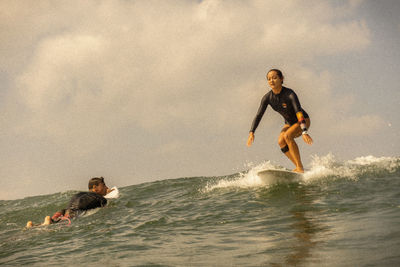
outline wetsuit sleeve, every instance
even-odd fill
[[[67,208],[67,209],[74,210],[85,210],[92,209],[105,206],[107,204],[107,200],[102,196],[96,193],[90,192],[82,192],[73,196]]]
[[[267,108],[268,104],[268,94],[266,94],[262,99],[257,113],[253,121],[250,131],[254,133],[260,122]]]
[[[292,105],[301,128],[303,132],[305,132],[307,131],[306,124],[302,108],[301,107],[300,103],[297,96],[295,92],[291,92],[289,95],[289,99],[290,99]]]
[[[292,92],[289,94],[289,98],[296,114],[299,112],[302,112],[301,106],[297,96],[295,92]]]

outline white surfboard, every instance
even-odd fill
[[[117,198],[119,198],[119,192],[118,188],[114,186],[115,187],[110,188],[113,190],[106,195],[104,197],[108,199]]]
[[[263,170],[258,172],[257,174],[262,181],[266,184],[288,183],[292,183],[301,181],[303,177],[303,174],[286,170],[285,170],[266,169],[268,170]]]

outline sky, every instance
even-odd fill
[[[269,91],[265,76],[270,68],[280,68],[285,75],[284,85],[295,90],[303,107],[311,117],[310,134],[314,140],[312,147],[297,139],[306,169],[314,158],[330,154],[341,160],[370,155],[377,156],[398,157],[400,150],[400,114],[398,107],[400,100],[400,2],[395,0],[265,1],[170,0],[164,1],[35,1],[12,1],[2,0],[0,6],[0,199],[13,199],[72,190],[87,190],[87,182],[91,177],[103,176],[109,186],[124,186],[171,178],[227,175],[242,171],[267,160],[288,168],[294,168],[280,151],[276,141],[284,120],[269,106],[255,134],[256,138],[252,147],[246,147],[248,132],[263,95]]]

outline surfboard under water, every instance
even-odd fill
[[[303,179],[303,174],[286,170],[266,169],[268,170],[263,170],[258,172],[257,174],[262,181],[266,184],[290,183],[299,182]]]

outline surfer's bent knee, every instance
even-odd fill
[[[286,145],[287,145],[285,141],[285,137],[284,139],[283,134],[282,132],[279,136],[278,141],[278,145],[281,147],[285,146]]]
[[[294,141],[294,138],[296,137],[292,137],[289,133],[285,132],[284,134],[283,132],[283,137],[287,145],[288,144],[293,141]]]
[[[285,145],[285,146],[281,148],[281,150],[284,154],[289,151],[289,149],[288,145]]]

